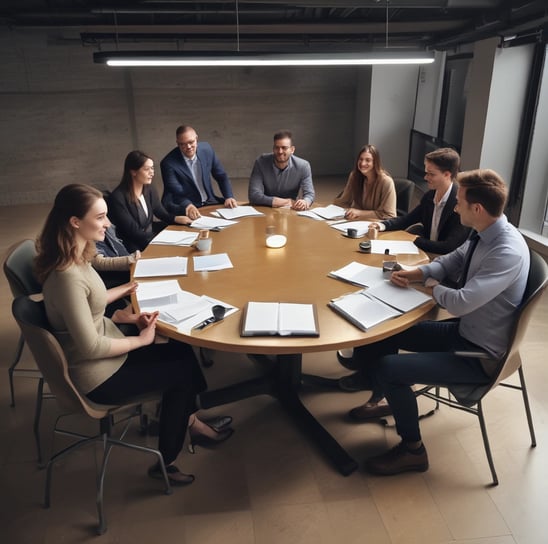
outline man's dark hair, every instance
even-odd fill
[[[456,178],[459,170],[460,162],[460,156],[453,148],[440,148],[426,154],[424,158],[433,163],[436,167],[442,171],[449,171],[453,180]]]
[[[281,139],[286,139],[286,138],[290,139],[291,143],[292,146],[293,144],[293,136],[291,131],[283,129],[278,131],[274,134],[273,140],[274,142]]]

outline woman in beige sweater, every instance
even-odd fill
[[[333,203],[346,209],[345,218],[349,220],[355,220],[376,221],[396,217],[396,193],[393,180],[390,176],[382,167],[379,151],[374,145],[367,144],[359,152],[354,167],[349,176],[342,194],[335,198]]]
[[[194,481],[194,475],[181,473],[174,463],[183,446],[189,419],[199,432],[210,433],[214,430],[194,416],[197,394],[205,389],[206,383],[191,347],[181,342],[154,343],[158,312],[134,314],[130,308],[116,311],[110,320],[104,314],[106,305],[135,291],[137,283],[130,282],[108,290],[90,263],[96,253],[95,242],[102,240],[109,225],[106,204],[100,192],[88,185],[75,184],[66,186],[59,191],[38,241],[38,254],[36,260],[36,273],[43,286],[44,303],[49,322],[67,357],[70,376],[78,390],[92,401],[102,404],[121,404],[125,399],[150,392],[162,391],[162,398],[158,447],[164,460],[172,485],[185,485]],[[133,324],[140,330],[137,336],[125,336],[116,325],[121,323]],[[163,478],[159,464],[149,468],[149,476],[156,478]]]

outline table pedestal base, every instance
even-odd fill
[[[258,395],[266,394],[276,398],[302,431],[308,436],[341,474],[347,476],[356,470],[358,466],[356,462],[323,427],[305,407],[299,397],[298,392],[301,385],[302,371],[302,358],[300,354],[276,355],[276,361],[263,376],[241,382],[219,389],[205,392],[200,395],[200,406],[206,409]]]

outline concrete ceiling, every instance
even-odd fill
[[[376,47],[417,47],[423,49],[449,50],[466,43],[495,36],[506,37],[517,35],[521,39],[545,39],[548,32],[548,0],[371,0],[248,0],[192,2],[180,0],[2,0],[0,8],[0,26],[11,29],[46,29],[50,40],[60,42],[79,39],[84,43],[105,50],[115,47],[218,51],[338,51],[370,49]]]

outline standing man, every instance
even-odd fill
[[[459,154],[451,148],[440,148],[425,155],[424,163],[425,171],[424,177],[428,184],[429,191],[425,193],[417,207],[404,216],[373,223],[380,231],[403,230],[413,225],[420,224],[413,228],[413,233],[418,235],[413,242],[416,246],[426,252],[438,254],[446,254],[460,246],[469,237],[470,229],[461,224],[458,214],[454,210],[456,203],[457,187],[454,182],[458,173],[460,162]]]
[[[176,215],[185,215],[194,220],[201,216],[198,208],[206,205],[224,203],[225,207],[233,208],[237,206],[229,178],[210,144],[206,142],[198,142],[198,136],[195,130],[186,124],[176,128],[176,140],[177,146],[161,160],[161,170],[164,187],[162,202],[167,211]],[[217,182],[224,198],[215,195],[211,182],[212,176]]]
[[[515,312],[522,300],[529,272],[529,250],[522,236],[503,214],[507,196],[506,184],[493,170],[474,170],[458,174],[457,208],[462,224],[475,229],[476,234],[453,252],[435,259],[432,263],[407,271],[393,272],[391,281],[404,289],[411,282],[420,281],[433,288],[432,295],[437,303],[459,319],[446,321],[424,321],[401,333],[371,345],[368,351],[362,349],[363,364],[368,366],[374,393],[369,402],[352,410],[350,415],[362,421],[390,414],[394,416],[401,443],[384,454],[366,460],[366,469],[374,474],[388,475],[409,471],[423,471],[428,469],[428,457],[420,435],[417,402],[411,386],[416,383],[428,385],[481,384],[488,382],[500,359],[506,351]],[[440,284],[447,277],[458,278],[457,288],[452,288]],[[461,351],[483,352],[486,358],[458,355]],[[389,405],[377,403],[384,395]],[[398,353],[399,348],[413,353]]]
[[[274,134],[274,139],[273,153],[264,154],[258,157],[254,164],[249,183],[248,196],[250,204],[275,207],[289,207],[296,210],[307,210],[313,202],[315,197],[311,169],[309,162],[294,155],[295,148],[291,131],[281,130]]]

